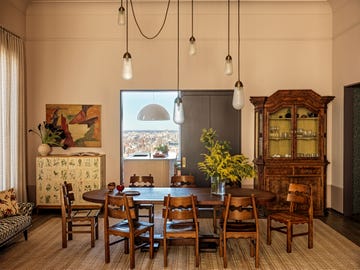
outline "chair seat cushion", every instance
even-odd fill
[[[168,221],[166,225],[166,230],[168,233],[171,232],[180,232],[191,231],[195,231],[196,229],[195,223],[193,222],[176,222]]]
[[[127,233],[130,231],[128,221],[123,221],[112,225],[109,227],[109,231],[115,231]],[[141,231],[145,229],[150,226],[153,226],[153,223],[143,222],[142,221],[138,222],[134,221],[134,226],[135,230]]]
[[[100,210],[96,209],[88,209],[90,210],[84,209],[86,210],[73,210],[71,213],[71,217],[74,218],[89,218],[98,217],[100,213]]]
[[[31,226],[31,216],[19,215],[9,217],[0,219],[0,242],[1,242],[6,239],[8,239],[22,231],[26,230],[27,228]]]
[[[275,220],[282,223],[286,223],[290,222],[294,224],[308,222],[309,218],[308,217],[301,214],[292,213],[282,212],[278,212],[280,213],[271,214],[270,217]]]
[[[228,221],[226,231],[231,232],[255,232],[256,230],[256,224],[253,222],[244,222]],[[220,223],[221,228],[223,228],[223,222]]]

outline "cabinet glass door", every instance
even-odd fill
[[[272,158],[291,158],[292,156],[293,135],[292,120],[292,114],[291,107],[286,107],[288,108],[283,108],[276,112],[269,114],[269,128],[268,132],[269,136],[269,150],[268,155]]]
[[[297,126],[296,135],[297,142],[296,153],[296,158],[315,158],[319,157],[319,118],[317,113],[311,111],[306,108],[302,107],[298,107],[297,109],[296,128]]]

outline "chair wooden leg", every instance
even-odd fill
[[[258,268],[259,268],[259,238],[254,240],[255,242],[255,267]]]
[[[219,245],[219,251],[220,257],[223,257],[223,236],[222,238],[223,233],[221,230],[220,234]]]
[[[109,238],[109,234],[105,231],[104,237],[104,241],[105,257],[105,263],[109,263],[110,261],[110,251]]]
[[[250,257],[254,257],[255,255],[255,239],[250,239]]]
[[[95,220],[93,217],[91,220],[91,247],[93,248],[95,245]]]
[[[72,222],[68,222],[68,240],[72,240]]]
[[[129,254],[129,239],[127,238],[125,238],[124,243],[124,254]]]
[[[67,226],[66,222],[62,222],[62,248],[67,248],[67,237],[66,228],[67,230],[66,226]]]
[[[310,222],[308,224],[308,247],[309,249],[313,248],[313,224],[314,223]]]
[[[286,224],[287,228],[287,252],[290,253],[291,253],[291,249],[292,237],[293,230],[292,226],[293,227],[291,223],[288,223]]]
[[[150,255],[150,259],[153,259],[154,255],[154,228],[153,226],[150,230],[150,236],[149,234],[150,240],[150,251],[149,249],[150,253],[149,251]]]
[[[272,217],[268,216],[267,221],[267,244],[270,245],[271,245],[271,218]]]
[[[96,217],[95,220],[95,227],[96,229],[95,230],[96,238],[98,241],[99,237],[99,226],[98,217]]]
[[[130,246],[130,269],[136,268],[135,267],[135,239],[134,235],[130,235],[130,240],[129,238]]]
[[[165,236],[163,241],[164,249],[164,267],[167,267],[167,240]]]
[[[198,236],[195,240],[195,259],[196,257],[195,263],[196,267],[199,267],[200,262],[199,251],[199,240]]]
[[[216,235],[217,231],[217,223],[216,225],[217,219],[217,209],[215,206],[213,209],[213,230]]]
[[[224,268],[227,268],[227,240],[225,236],[224,235],[223,244],[223,260]]]
[[[151,208],[149,208],[149,221],[150,223],[154,223],[154,207],[153,204]]]
[[[24,231],[23,232],[23,233],[25,241],[29,240],[28,239],[28,231],[26,230]]]

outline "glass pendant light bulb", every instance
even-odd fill
[[[182,99],[178,96],[175,100],[174,104],[173,121],[177,124],[183,124],[184,122],[184,115],[183,104]]]
[[[225,59],[225,72],[224,70],[225,75],[232,75],[233,71],[232,61],[232,57],[229,55],[227,55]]]
[[[196,40],[194,36],[191,36],[189,40],[190,42],[189,51],[189,55],[195,55],[196,53]]]
[[[122,73],[123,79],[128,80],[132,79],[133,75],[132,70],[132,63],[131,56],[129,52],[126,52],[123,57],[123,71]]]
[[[123,6],[122,5],[119,7],[118,14],[118,24],[121,25],[125,25],[125,10]]]
[[[235,86],[233,96],[232,104],[234,109],[239,110],[241,110],[244,106],[245,103],[244,98],[244,91],[242,82],[239,79],[235,84]]]

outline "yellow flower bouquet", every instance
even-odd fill
[[[215,177],[219,177],[221,181],[240,182],[242,179],[255,176],[255,171],[254,166],[250,163],[248,158],[241,154],[231,155],[230,151],[231,149],[229,141],[221,141],[217,139],[216,131],[211,128],[209,129],[204,129],[200,138],[200,141],[204,144],[205,148],[208,152],[203,154],[204,160],[198,163],[198,167],[208,178]]]

